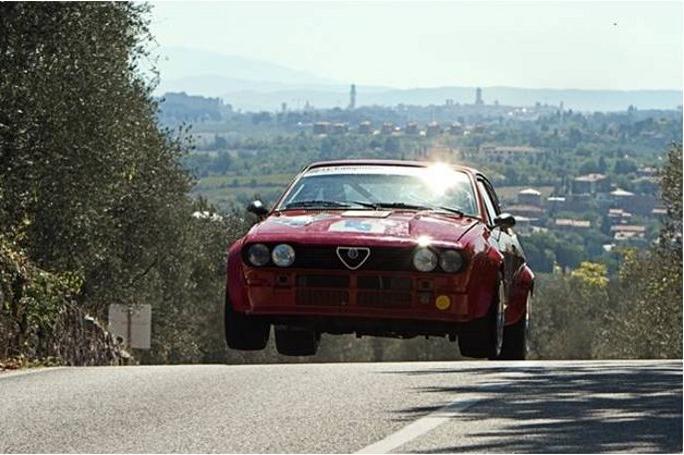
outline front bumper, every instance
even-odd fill
[[[452,322],[467,322],[478,316],[472,307],[466,292],[464,275],[455,274],[426,274],[406,272],[360,271],[307,269],[245,268],[244,273],[245,308],[240,309],[248,314],[282,316],[334,316],[350,318],[392,319]]]

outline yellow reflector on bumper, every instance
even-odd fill
[[[449,308],[451,304],[450,298],[446,295],[441,295],[436,298],[435,303],[436,308],[440,309],[441,310],[445,310]]]

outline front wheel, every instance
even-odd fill
[[[228,347],[232,349],[249,351],[262,350],[266,347],[269,337],[270,331],[270,324],[259,317],[245,315],[234,311],[228,299],[226,299],[224,318],[225,338]]]
[[[527,346],[526,342],[527,336],[527,318],[523,317],[519,321],[504,328],[503,344],[501,352],[494,360],[525,360],[527,351]]]
[[[504,328],[502,350],[496,360],[525,360],[527,355],[528,347],[527,343],[529,328],[529,315],[530,295],[528,295],[525,311],[519,321]]]
[[[502,350],[504,334],[504,325],[505,321],[504,306],[506,300],[505,287],[502,274],[499,274],[495,295],[488,314],[483,319],[476,322],[477,326],[476,329],[459,335],[458,340],[459,347],[461,354],[468,357],[493,359],[498,357]]]

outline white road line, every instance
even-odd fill
[[[0,380],[5,379],[21,376],[25,376],[39,373],[49,371],[53,371],[66,368],[61,366],[55,367],[38,367],[27,369],[9,370],[5,370],[0,373]]]
[[[457,416],[457,413],[467,409],[478,403],[491,398],[490,395],[480,394],[456,400],[416,420],[394,433],[377,442],[367,446],[355,453],[376,454],[385,454],[405,444],[434,429],[438,426]],[[493,383],[480,385],[481,389],[491,391],[501,388],[508,383]]]

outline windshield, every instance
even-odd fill
[[[467,174],[444,165],[436,165],[428,167],[379,166],[347,166],[316,168],[308,172],[297,181],[278,206],[277,211],[297,208],[332,209],[339,208],[372,209],[391,208],[420,210],[424,209],[448,211],[474,216],[478,214],[477,206],[471,182]]]

